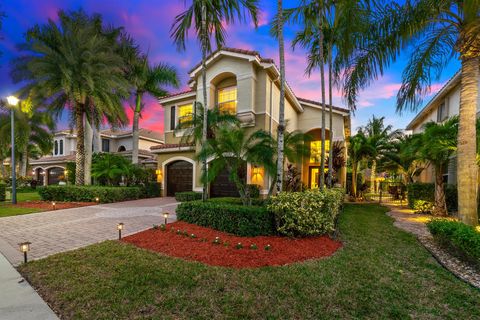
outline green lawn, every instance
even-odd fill
[[[315,319],[359,318],[380,319],[406,318],[425,319],[467,319],[480,318],[480,292],[457,279],[438,264],[413,236],[393,227],[391,218],[384,214],[385,209],[376,205],[346,205],[345,212],[340,219],[341,238],[345,246],[331,258],[286,266],[239,270],[208,266],[168,257],[114,241],[108,241],[82,249],[54,256],[19,267],[20,272],[36,287],[47,302],[65,318],[94,319],[225,319],[278,319],[282,318]]]
[[[4,202],[0,202],[0,217],[4,217],[11,216],[20,215],[38,212],[43,211],[39,209],[32,208],[12,207],[10,204],[11,199],[7,197],[7,201]],[[17,193],[17,201],[19,202],[32,201],[41,200],[38,192],[35,191],[31,192],[21,192]]]

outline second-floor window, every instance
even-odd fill
[[[58,142],[56,139],[54,142],[54,155],[58,155],[58,148],[59,150],[58,146]]]
[[[227,87],[218,89],[218,98],[217,96],[218,106],[219,110],[223,112],[232,114],[236,114],[237,110],[237,87],[235,86],[229,86],[231,87]]]
[[[110,150],[110,140],[108,139],[102,139],[102,152],[109,152]]]
[[[320,163],[321,161],[321,148],[322,144],[321,141],[311,141],[310,144],[310,163]],[[325,151],[326,155],[328,155],[330,144],[329,140],[325,140]]]
[[[60,140],[59,145],[59,154],[62,155],[64,154],[64,149],[63,151],[64,147],[64,143],[63,140]]]
[[[191,104],[185,104],[187,105],[182,105],[178,107],[178,122],[179,124],[183,124],[187,122],[191,122],[193,118],[193,105]]]
[[[438,108],[437,115],[437,122],[441,122],[448,118],[448,105],[447,100],[446,100],[442,102]]]

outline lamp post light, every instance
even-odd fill
[[[20,251],[23,252],[24,256],[24,263],[27,263],[27,252],[30,251],[30,242],[23,242],[19,244],[20,248]]]
[[[12,204],[16,204],[17,202],[16,191],[16,179],[15,156],[15,140],[14,117],[14,107],[18,105],[19,99],[14,96],[9,96],[8,98],[7,96],[7,101],[11,108],[10,107],[11,123],[11,162],[12,182],[12,193],[11,200]]]
[[[122,231],[124,228],[124,223],[118,223],[117,227],[118,231],[118,239],[121,240],[122,236]]]
[[[165,226],[167,225],[168,219],[167,221],[169,214],[168,212],[165,212],[163,215],[165,219]]]

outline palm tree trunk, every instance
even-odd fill
[[[324,170],[325,164],[325,143],[326,139],[325,118],[326,111],[325,98],[325,89],[324,66],[324,52],[323,48],[324,36],[322,28],[321,19],[320,17],[319,26],[319,37],[320,71],[321,84],[322,106],[322,125],[321,129],[322,141],[321,150],[320,173],[320,178],[319,187],[322,191],[324,186],[325,180]]]
[[[25,177],[27,176],[28,155],[28,154],[28,142],[24,144],[22,148],[22,159],[20,171],[20,176]]]
[[[0,175],[2,178],[6,178],[7,177],[6,170],[4,163],[5,158],[0,158]]]
[[[474,226],[478,225],[477,199],[478,183],[478,168],[476,162],[476,141],[474,137],[476,136],[476,113],[478,109],[479,85],[479,61],[478,57],[462,57],[462,72],[459,117],[459,125],[457,155],[457,165],[458,171],[457,175],[458,193],[458,206],[459,216],[462,222]]]
[[[207,37],[206,12],[207,8],[206,7],[205,2],[202,2],[202,18],[201,25],[202,51],[202,84],[204,111],[203,119],[202,138],[202,143],[206,144],[207,140],[208,126],[208,112],[207,91],[206,68],[207,46]],[[203,201],[206,201],[208,197],[208,174],[207,159],[205,158],[202,162],[202,169],[205,174],[205,181],[203,184],[202,193],[202,197]]]
[[[333,84],[332,77],[333,74],[332,69],[332,45],[330,42],[328,50],[328,58],[329,80],[329,137],[329,146],[328,177],[327,184],[330,189],[333,185],[333,108],[332,110],[333,99],[332,94],[333,96],[332,82]]]
[[[375,189],[376,171],[377,164],[376,160],[373,160],[372,162],[370,178],[370,189],[372,193],[375,193]]]
[[[84,177],[84,181],[85,185],[90,185],[91,183],[91,170],[92,162],[93,140],[93,130],[91,125],[86,116],[85,117],[85,126],[84,135],[85,139],[84,142],[85,148]]]
[[[447,212],[446,205],[445,195],[443,179],[443,168],[440,166],[436,166],[435,169],[435,206],[433,214],[439,216],[446,216]]]
[[[141,109],[142,97],[142,93],[138,92],[137,91],[136,100],[136,106],[134,112],[132,128],[133,145],[132,152],[132,163],[134,164],[138,164],[139,160],[138,158],[139,154],[139,121]]]
[[[285,113],[285,61],[284,50],[283,17],[283,0],[278,0],[278,36],[279,48],[280,70],[280,91],[279,114],[279,124],[277,130],[277,141],[278,145],[277,150],[277,166],[276,189],[277,193],[283,191],[283,179],[284,151],[284,147]]]
[[[354,162],[352,162],[352,178],[351,189],[351,193],[354,199],[356,198],[357,194],[357,171],[358,163]]]
[[[83,116],[84,115],[83,108],[84,106],[78,103],[75,107],[75,118],[77,135],[76,156],[76,178],[75,185],[84,185],[85,178],[84,174],[85,156],[84,133],[84,129]]]
[[[94,126],[93,129],[93,153],[97,153],[101,152],[101,143],[100,130],[99,126]]]

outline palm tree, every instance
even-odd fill
[[[475,133],[475,122],[478,103],[480,69],[479,65],[480,51],[480,1],[443,0],[439,1],[427,0],[408,1],[403,5],[392,3],[382,8],[382,14],[372,18],[372,27],[361,36],[362,40],[346,69],[346,96],[350,103],[355,103],[358,91],[368,86],[372,80],[377,79],[391,63],[397,59],[402,49],[413,47],[412,54],[403,72],[402,85],[397,96],[397,110],[402,111],[406,109],[415,110],[421,103],[424,96],[430,92],[432,80],[438,77],[451,58],[458,58],[461,62],[461,88],[457,161],[458,172],[457,176],[459,211],[459,215],[462,221],[470,225],[478,225],[477,192],[478,187],[476,157],[476,143],[470,139]]]
[[[434,167],[435,175],[435,204],[433,214],[443,216],[447,214],[443,177],[444,171],[447,169],[449,160],[453,154],[457,151],[457,139],[459,127],[459,121],[458,117],[453,117],[440,124],[433,122],[426,123],[424,127],[424,132],[413,138],[418,147],[418,158],[429,163]]]
[[[59,25],[52,21],[45,25],[37,25],[27,32],[26,42],[21,47],[26,55],[15,60],[12,75],[15,81],[27,81],[21,92],[24,94],[29,93],[43,102],[54,115],[58,116],[66,109],[71,112],[77,135],[76,170],[76,185],[83,185],[85,181],[85,157],[84,124],[86,118],[92,124],[96,124],[104,118],[113,125],[123,125],[127,120],[121,101],[127,95],[128,83],[125,79],[122,68],[124,64],[122,57],[118,54],[118,38],[120,34],[120,29],[104,28],[100,15],[88,16],[82,11],[67,13],[59,11]]]
[[[277,129],[277,158],[276,183],[277,192],[281,192],[283,188],[284,154],[285,116],[285,60],[284,37],[284,27],[283,4],[283,0],[278,0],[278,11],[277,15],[278,25],[278,39],[279,49],[280,71],[280,90],[279,113],[279,123]]]
[[[242,21],[246,20],[247,15],[251,17],[255,25],[258,26],[258,0],[192,0],[191,4],[186,10],[175,17],[174,22],[171,28],[171,36],[179,49],[185,50],[188,34],[193,25],[194,31],[198,35],[202,51],[202,100],[204,106],[203,143],[207,142],[207,112],[208,108],[207,93],[206,70],[206,62],[207,54],[212,51],[212,46],[210,40],[213,35],[218,48],[222,47],[225,43],[225,29],[224,24],[229,25],[235,22],[236,18]],[[208,196],[208,186],[203,184],[203,200],[205,201]],[[203,173],[208,176],[206,158],[203,162]]]
[[[356,198],[357,194],[357,183],[358,171],[360,163],[363,160],[374,152],[373,147],[367,142],[367,138],[364,134],[363,131],[359,130],[356,135],[349,138],[348,145],[348,153],[351,165],[352,172],[351,191],[351,196]]]
[[[376,178],[376,170],[378,161],[392,148],[392,143],[400,134],[400,130],[394,130],[392,125],[384,126],[384,117],[378,118],[372,115],[372,119],[368,121],[367,125],[361,128],[360,129],[367,138],[367,144],[371,146],[371,152],[368,158],[371,164],[370,181],[370,186],[371,192],[376,192],[375,184]]]
[[[216,160],[211,162],[210,174],[202,176],[205,183],[213,181],[220,172],[226,167],[229,173],[229,178],[236,186],[244,205],[251,205],[251,200],[246,181],[240,178],[239,173],[240,169],[247,163],[262,166],[268,168],[272,168],[274,164],[273,160],[275,151],[271,144],[272,140],[271,136],[266,136],[265,132],[260,130],[248,135],[246,129],[238,125],[233,126],[229,125],[220,127],[218,131],[215,139],[208,140],[207,144],[203,145],[198,157],[203,160],[212,157]]]
[[[419,160],[418,147],[415,136],[410,136],[402,135],[392,142],[392,148],[384,154],[385,160],[381,166],[387,170],[396,172],[402,176],[403,183],[406,184],[413,183],[415,178],[424,170],[424,167]]]
[[[132,155],[132,164],[138,164],[139,142],[139,121],[144,106],[143,102],[143,98],[145,94],[151,95],[157,99],[168,94],[167,90],[164,86],[179,87],[179,80],[177,72],[173,66],[163,63],[159,63],[154,65],[150,65],[148,59],[148,55],[141,54],[131,39],[126,38],[124,41],[127,48],[123,50],[126,63],[126,77],[133,89],[132,95],[135,101],[134,113],[132,127],[133,142]]]

